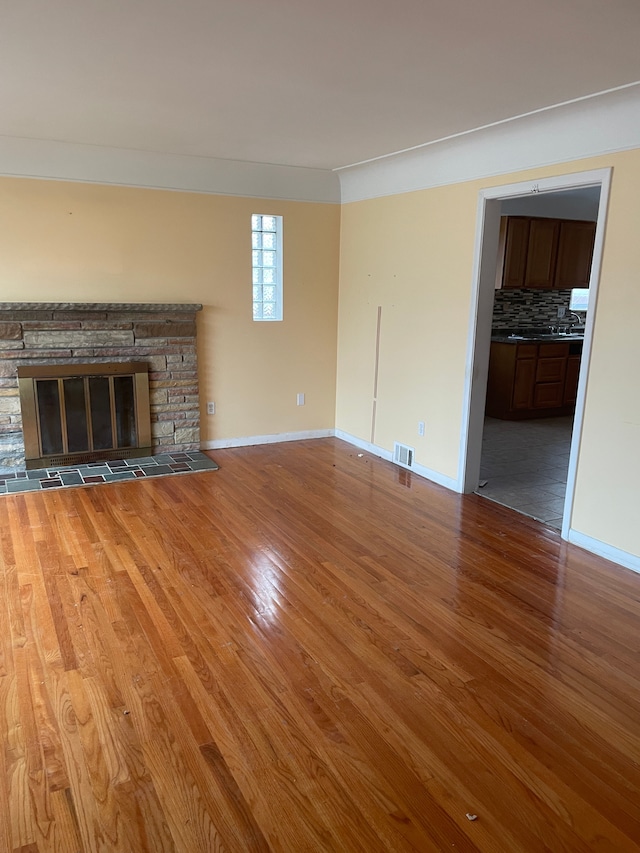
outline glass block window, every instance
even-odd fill
[[[280,321],[283,317],[282,294],[282,216],[253,214],[251,218],[252,258],[253,321]]]

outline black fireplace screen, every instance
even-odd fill
[[[47,365],[18,368],[27,467],[46,467],[63,463],[149,455],[151,451],[148,380],[147,365],[140,363],[103,363],[87,365]]]

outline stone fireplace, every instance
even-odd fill
[[[148,427],[144,436],[146,453],[180,452],[199,449],[199,408],[195,316],[202,306],[190,304],[68,303],[0,303],[0,468],[25,467],[25,441],[20,400],[18,371],[23,383],[41,368],[56,381],[43,385],[42,395],[59,393],[64,398],[66,380],[69,396],[80,395],[89,417],[89,427],[79,426],[79,431],[92,427],[88,377],[112,374],[126,376],[132,374],[130,363],[137,364],[138,376],[148,377]],[[111,379],[110,394],[112,399],[120,393],[126,401],[126,380]],[[112,412],[114,442],[127,442],[115,416]],[[145,391],[131,393],[132,406],[137,393],[146,405]],[[27,428],[27,440],[34,438],[32,425]],[[56,450],[58,438],[45,440]],[[68,451],[66,438],[58,442]],[[66,425],[64,409],[61,415],[63,429]],[[128,457],[131,453],[128,447],[121,455]],[[95,440],[89,437],[88,442],[93,448]],[[100,385],[95,380],[96,396]]]

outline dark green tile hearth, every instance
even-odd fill
[[[30,491],[39,491],[78,486],[95,485],[99,483],[117,482],[152,477],[172,476],[218,469],[218,465],[206,455],[199,451],[173,453],[164,453],[154,457],[146,457],[138,459],[119,460],[59,468],[37,469],[0,474],[0,494],[12,494]]]

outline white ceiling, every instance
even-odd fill
[[[640,2],[633,0],[370,0],[58,0],[5,0],[0,7],[0,135],[206,157],[331,169],[366,160],[640,80]]]

